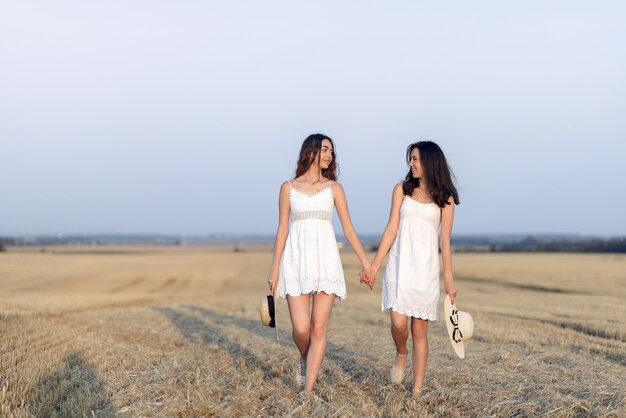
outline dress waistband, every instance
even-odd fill
[[[298,212],[292,213],[290,217],[292,221],[296,221],[308,219],[316,219],[325,220],[329,221],[332,220],[333,213],[329,211],[304,211],[302,212]]]

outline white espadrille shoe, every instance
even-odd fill
[[[394,366],[391,367],[390,372],[390,377],[391,383],[396,385],[400,385],[403,383],[404,379],[405,370],[404,367],[396,367],[394,363]],[[407,353],[403,354],[397,353],[396,351],[396,357],[406,357]],[[406,364],[406,359],[405,362]]]
[[[306,360],[304,360],[301,356],[297,363],[295,375],[294,382],[296,386],[304,386],[306,382]]]

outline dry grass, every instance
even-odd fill
[[[307,396],[293,388],[292,379],[297,353],[291,338],[285,301],[278,304],[281,345],[276,345],[273,330],[261,327],[256,309],[259,296],[265,293],[265,279],[272,255],[267,248],[255,247],[234,254],[229,247],[194,248],[95,248],[48,249],[46,253],[13,249],[0,256],[0,416],[284,416],[391,416],[404,414],[418,416],[626,416],[626,332],[622,321],[626,314],[626,260],[619,256],[539,254],[525,255],[457,254],[454,260],[461,308],[472,313],[476,324],[475,339],[467,344],[467,359],[459,360],[452,351],[442,322],[430,324],[430,351],[426,394],[419,401],[410,400],[410,376],[403,387],[390,387],[386,377],[393,351],[386,314],[380,312],[380,278],[373,293],[358,285],[356,258],[348,252],[342,254],[348,283],[349,299],[336,304],[330,326],[328,351],[314,396]]]

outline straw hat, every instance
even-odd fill
[[[268,295],[261,298],[260,315],[261,321],[263,325],[268,326],[275,329],[276,337],[278,345],[280,345],[280,341],[279,336],[278,329],[276,325],[276,308],[273,295]]]
[[[262,296],[261,300],[260,315],[263,325],[273,328],[275,327],[275,308],[274,299],[272,295]]]
[[[448,332],[453,348],[458,356],[461,358],[465,358],[464,342],[472,338],[474,330],[474,324],[472,316],[469,313],[457,310],[456,306],[452,304],[449,295],[446,295],[444,302],[444,315]]]

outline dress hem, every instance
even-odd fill
[[[424,320],[433,321],[439,321],[439,317],[435,315],[435,316],[414,311],[410,309],[406,308],[400,308],[393,306],[385,308],[382,308],[381,311],[386,311],[393,310],[393,311],[406,316]]]
[[[335,295],[341,301],[346,299],[347,297],[347,293],[345,293],[341,294],[341,295],[331,291],[327,291],[323,289],[319,289],[321,290],[316,290],[304,291],[300,293],[290,292],[286,292],[283,294],[278,293],[278,296],[286,300],[286,296],[294,296],[294,297],[308,294],[309,295],[312,293],[324,293],[328,295]]]

